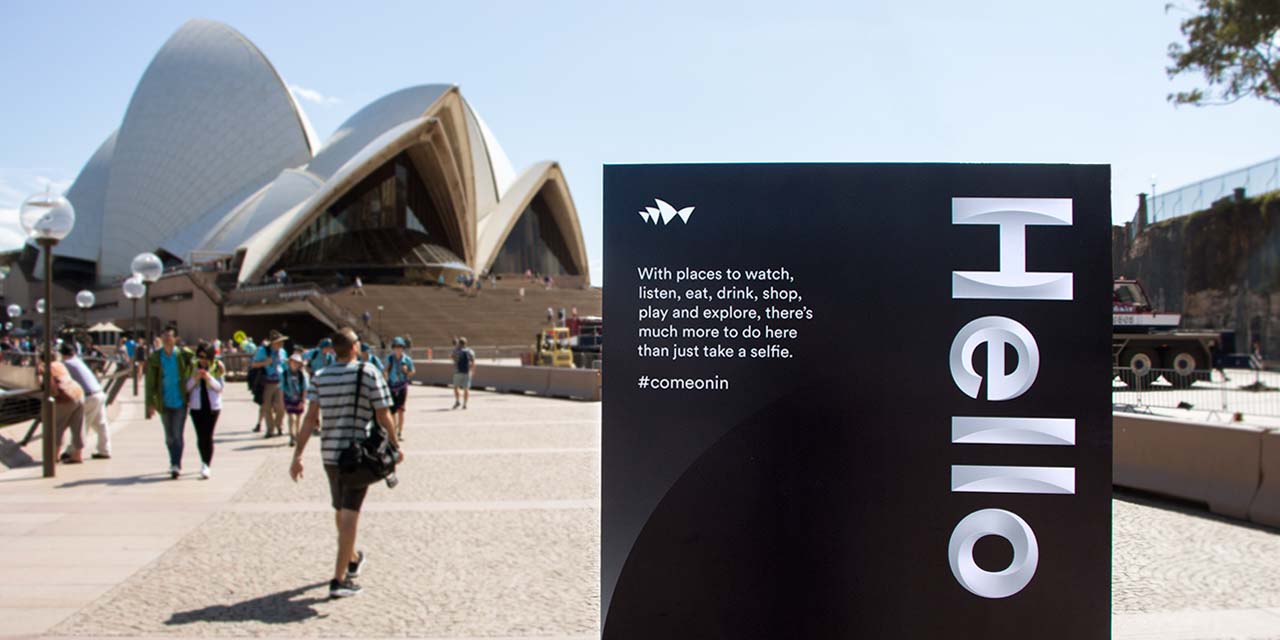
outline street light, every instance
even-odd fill
[[[383,334],[384,326],[383,321],[383,317],[384,305],[378,305],[377,309],[379,313],[378,322],[378,332],[381,344],[385,345],[385,337]]]
[[[133,395],[138,396],[138,368],[136,355],[140,353],[141,345],[138,340],[137,323],[137,300],[146,294],[146,287],[141,278],[135,275],[125,280],[122,286],[124,296],[132,301],[132,317],[130,329],[135,343],[135,357],[132,363]]]
[[[146,342],[148,353],[151,347],[153,340],[152,324],[150,308],[150,297],[149,292],[151,284],[157,281],[163,275],[163,263],[159,257],[153,253],[147,252],[136,255],[132,261],[131,269],[134,276],[142,281],[144,285],[144,309],[146,328]]]
[[[81,290],[76,295],[75,301],[78,307],[86,310],[92,307],[96,301],[95,295],[90,290]]]
[[[6,314],[9,321],[7,324],[7,330],[12,331],[14,327],[14,322],[12,321],[18,320],[22,313],[22,308],[16,304],[10,304],[6,309]],[[21,352],[20,345],[16,345],[19,351]]]
[[[53,265],[52,256],[53,247],[70,233],[75,223],[74,208],[66,198],[52,193],[47,188],[44,193],[33,195],[22,203],[19,216],[21,226],[29,239],[34,240],[41,249],[43,256],[45,299],[52,300]],[[43,360],[44,364],[42,407],[42,468],[44,477],[53,477],[55,473],[56,448],[54,422],[55,418],[52,391],[52,303],[44,308]]]

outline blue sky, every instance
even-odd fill
[[[1217,108],[1174,108],[1164,95],[1195,80],[1167,80],[1165,48],[1178,37],[1179,10],[1166,13],[1163,0],[1036,2],[997,0],[982,2],[683,2],[638,3],[564,2],[4,2],[0,8],[6,43],[0,66],[8,90],[0,108],[0,245],[22,197],[49,182],[64,189],[105,136],[118,126],[137,81],[161,43],[189,17],[225,21],[256,43],[296,92],[322,141],[352,112],[389,91],[418,83],[455,82],[492,128],[518,170],[544,158],[562,162],[580,212],[595,278],[601,276],[601,165],[620,162],[805,161],[1089,162],[1113,165],[1113,219],[1130,219],[1138,192],[1148,190],[1154,173],[1159,192],[1280,154],[1280,108],[1252,100]]]

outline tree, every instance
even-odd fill
[[[1181,31],[1186,39],[1186,44],[1174,43],[1169,46],[1168,54],[1173,64],[1166,69],[1170,77],[1197,71],[1202,72],[1208,85],[1207,89],[1196,89],[1169,94],[1168,100],[1176,105],[1189,104],[1198,106],[1229,104],[1250,96],[1280,105],[1280,0],[1199,0],[1199,11],[1181,22]],[[1167,11],[1175,5],[1167,5]]]

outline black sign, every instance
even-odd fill
[[[1084,640],[1110,637],[1111,518],[1109,169],[1104,166],[1047,165],[815,164],[610,166],[605,169],[605,314],[609,324],[603,411],[602,622],[604,639],[708,638],[1023,638]]]

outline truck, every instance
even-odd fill
[[[1181,314],[1155,310],[1140,281],[1121,277],[1115,280],[1113,286],[1113,366],[1119,373],[1121,380],[1128,386],[1148,386],[1162,375],[1174,388],[1186,388],[1201,380],[1209,380],[1216,354],[1224,343],[1221,332],[1205,331],[1180,331]]]

